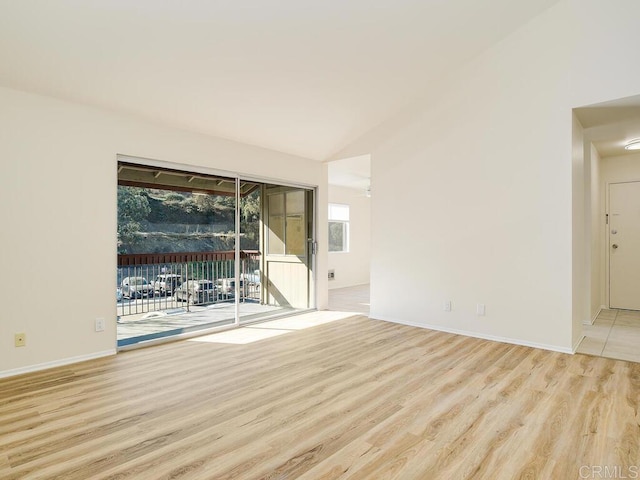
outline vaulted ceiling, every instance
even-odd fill
[[[326,159],[422,95],[434,83],[557,2],[549,0],[179,0],[0,0],[0,85],[128,113],[157,122],[319,160]]]

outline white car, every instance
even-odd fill
[[[127,299],[136,298],[153,297],[154,293],[153,286],[143,277],[126,277],[122,280],[121,287],[123,297]]]
[[[219,298],[224,299],[229,298],[233,298],[235,295],[236,282],[234,278],[222,278],[217,280],[216,289]],[[240,298],[244,297],[245,293],[244,289],[245,283],[242,278],[239,285],[240,293]]]
[[[249,286],[254,286],[259,287],[261,282],[260,270],[256,270],[252,273],[248,274],[243,274],[242,277]]]
[[[182,282],[182,278],[181,275],[175,274],[158,274],[156,279],[153,283],[154,292],[158,295],[171,295],[179,286]]]
[[[216,290],[212,280],[188,280],[180,285],[175,291],[175,301],[186,301],[192,304],[198,304],[211,303],[216,300]]]

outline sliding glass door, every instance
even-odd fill
[[[294,309],[303,309],[310,308],[312,304],[311,280],[313,252],[314,247],[312,213],[313,198],[312,191],[299,188],[284,187],[275,185],[269,185],[264,187],[266,200],[264,207],[265,244],[264,249],[263,268],[269,280],[266,286],[265,295],[268,303]]]
[[[228,327],[313,308],[316,302],[313,281],[314,227],[313,190],[264,183],[223,176],[184,171],[121,161],[118,165],[118,255],[117,282],[118,345],[122,347],[153,341],[170,336]]]

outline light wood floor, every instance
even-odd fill
[[[377,479],[578,479],[592,466],[627,468],[640,465],[640,365],[585,355],[567,355],[370,320],[362,316],[344,318],[330,311],[254,326],[228,333],[127,352],[112,357],[0,381],[0,479],[15,479]]]
[[[359,313],[369,315],[370,297],[370,284],[360,285],[329,290],[329,310]]]

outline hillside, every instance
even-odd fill
[[[234,248],[234,236],[235,198],[231,196],[215,195],[194,195],[189,193],[134,187],[118,186],[118,253],[158,253],[230,250]],[[241,249],[259,249],[259,233],[260,203],[259,190],[241,199]]]

